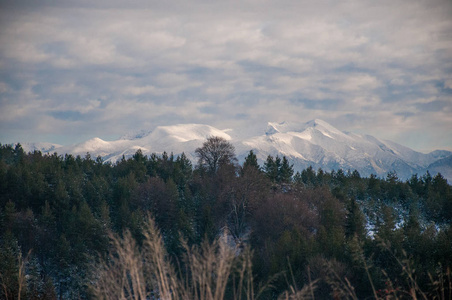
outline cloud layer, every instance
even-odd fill
[[[452,2],[448,1],[296,1],[135,1],[131,3],[120,1],[77,1],[54,4],[50,2],[0,1],[0,142],[31,141],[47,141],[67,144],[98,136],[108,140],[133,130],[180,123],[203,123],[225,128],[258,127],[269,121],[305,121],[319,117],[341,129],[367,133],[398,142],[418,150],[452,149]]]

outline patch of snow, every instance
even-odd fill
[[[328,133],[328,132],[320,130],[321,133],[326,136],[332,139],[334,139],[334,137],[333,137],[329,134]]]
[[[35,151],[40,151],[43,153],[51,153],[57,151],[62,145],[50,143],[42,142],[32,143],[34,142],[28,142],[24,143],[21,143],[22,149],[27,153]]]
[[[291,132],[289,133],[296,137],[309,141],[312,140],[312,136],[310,131],[308,130],[306,130],[302,132]]]

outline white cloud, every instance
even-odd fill
[[[366,74],[357,74],[359,75],[354,75],[346,77],[343,82],[339,88],[342,89],[346,91],[367,91],[372,90],[380,86],[380,83],[378,79],[373,76]]]
[[[145,127],[186,121],[233,127],[237,125],[249,126],[263,121],[304,120],[321,117],[344,129],[361,127],[378,136],[403,140],[403,135],[418,129],[445,132],[452,127],[452,121],[443,111],[451,111],[452,5],[449,0],[379,1],[273,1],[234,1],[210,2],[196,1],[153,2],[141,1],[125,4],[119,1],[73,2],[57,3],[53,5],[13,4],[0,12],[0,72],[1,135],[13,136],[5,128],[23,128],[23,133],[42,130],[62,133],[69,128],[74,137],[95,128],[96,135],[118,133]],[[21,141],[21,130],[14,130],[14,138]],[[57,120],[48,114],[56,111],[62,113]],[[452,145],[449,135],[442,144]],[[73,119],[64,120],[65,113]]]

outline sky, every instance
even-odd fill
[[[314,1],[278,0],[206,1],[202,0],[134,1],[101,0],[91,1],[0,1],[0,143],[31,142],[49,142],[68,145],[96,137],[111,141],[126,133],[163,125],[190,123],[208,124],[221,129],[254,130],[264,132],[267,122],[306,122],[312,119],[322,119],[341,130],[369,134],[382,139],[387,139],[423,152],[439,149],[452,150],[452,0],[382,0]]]

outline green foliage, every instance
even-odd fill
[[[212,242],[225,230],[229,232],[230,243],[241,249],[246,245],[254,249],[253,268],[256,286],[278,275],[265,297],[273,298],[287,288],[287,282],[300,288],[317,279],[324,292],[315,292],[316,299],[331,298],[335,288],[348,286],[345,276],[358,298],[374,297],[374,289],[389,290],[385,283],[389,277],[393,285],[407,292],[412,288],[401,266],[410,267],[410,276],[418,279],[417,295],[437,293],[433,286],[443,285],[448,293],[446,279],[430,284],[430,275],[447,274],[447,267],[452,266],[452,189],[442,174],[414,175],[405,183],[393,172],[381,179],[374,175],[364,179],[357,171],[315,171],[312,166],[293,175],[293,167],[285,156],[268,157],[261,170],[254,152],[248,154],[242,167],[238,169],[232,151],[212,165],[206,161],[195,168],[184,154],[177,157],[168,153],[145,155],[140,151],[113,164],[104,163],[101,158],[48,155],[39,152],[25,153],[20,146],[0,145],[0,267],[3,298],[16,299],[19,294],[28,299],[89,298],[87,284],[93,280],[90,267],[98,257],[107,257],[111,249],[108,239],[110,231],[119,234],[127,230],[137,243],[137,247],[142,247],[145,240],[143,230],[147,214],[153,214],[170,258],[184,266],[182,258],[185,252],[181,238],[191,247],[199,244],[206,238]],[[335,272],[342,280],[342,285],[329,285]],[[211,148],[209,155],[216,155],[217,148]]]
[[[355,198],[351,198],[347,204],[347,208],[345,228],[345,234],[348,239],[352,238],[356,236],[359,240],[363,240],[366,236],[365,221],[364,216]]]
[[[316,175],[314,170],[313,170],[312,166],[309,166],[309,167],[301,172],[301,182],[305,185],[310,186],[312,187],[316,185],[317,181]]]
[[[293,165],[290,165],[288,160],[284,155],[282,159],[277,155],[274,159],[270,154],[264,164],[264,171],[269,179],[273,182],[280,184],[282,183],[286,184],[291,182],[294,171],[293,169]]]
[[[276,162],[275,160],[270,154],[267,158],[266,162],[264,164],[264,171],[269,179],[273,182],[276,182],[278,175],[278,170],[280,161],[278,156]]]
[[[280,168],[278,170],[278,178],[277,180],[282,183],[288,183],[292,181],[292,177],[294,172],[293,167],[293,165],[290,165],[288,160],[284,155],[282,161]]]
[[[243,165],[243,169],[252,168],[257,169],[255,170],[260,170],[260,167],[258,163],[257,158],[253,151],[254,150],[250,150],[250,151],[247,157],[246,157]]]

